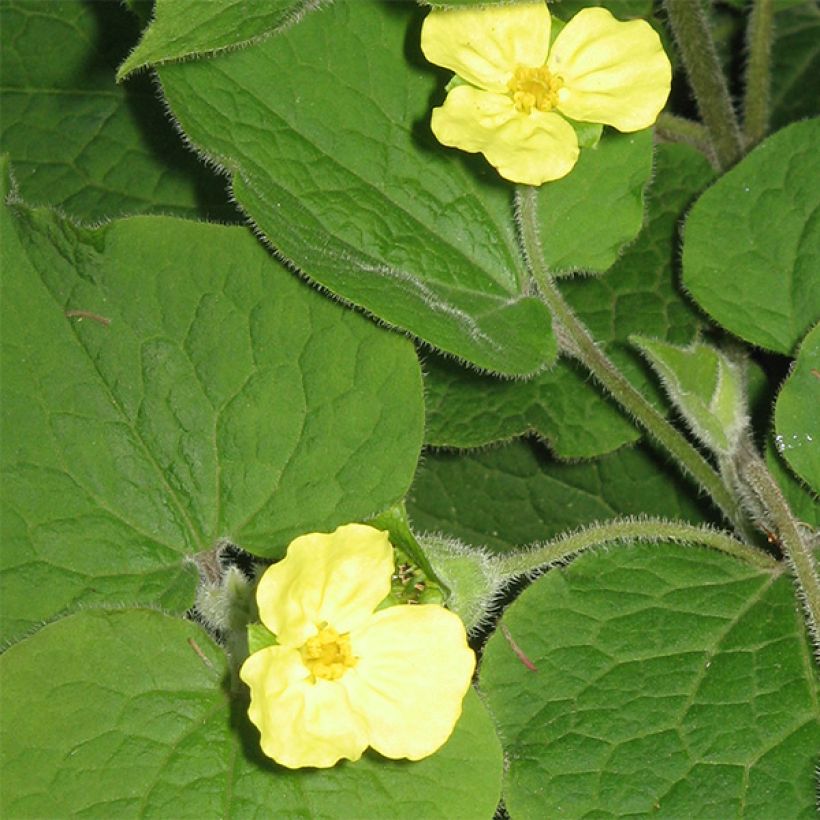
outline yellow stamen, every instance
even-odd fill
[[[512,79],[507,84],[516,109],[523,113],[530,113],[534,108],[540,111],[550,111],[558,104],[558,92],[564,83],[560,77],[553,76],[546,66],[535,68],[520,66],[516,68]]]
[[[338,680],[348,669],[356,665],[357,659],[352,653],[348,634],[339,635],[337,631],[329,626],[323,625],[315,636],[311,638],[301,647],[300,652],[304,663],[315,679]]]

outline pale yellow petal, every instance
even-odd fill
[[[609,125],[625,132],[640,130],[653,124],[665,104],[670,91],[671,66],[656,32],[644,20],[618,21],[605,8],[586,8],[575,15],[557,37],[549,56],[548,65],[551,72],[564,80],[564,86],[559,92],[558,109],[572,119]]]
[[[369,745],[387,757],[417,760],[433,753],[448,739],[461,713],[463,698],[469,686],[475,666],[475,656],[467,644],[464,625],[455,614],[437,605],[395,606],[380,611],[361,629],[351,634],[351,645],[359,660],[357,666],[342,677],[341,682],[348,690],[351,703],[368,724]]]
[[[423,21],[421,36],[421,48],[428,61],[450,69],[469,83],[491,91],[504,91],[516,66],[540,67],[544,65],[548,53],[551,19],[544,1],[497,6],[432,10]]]
[[[298,537],[289,545],[286,557],[266,570],[257,587],[257,600],[261,622],[277,636],[280,644],[298,648],[310,637],[315,634],[320,623],[327,623],[340,633],[346,633],[365,621],[389,592],[394,565],[393,551],[386,532],[361,524],[340,526],[334,533],[312,533]]]
[[[469,86],[458,86],[450,91],[442,107],[435,108],[432,113],[431,127],[438,140],[444,144],[469,152],[481,152],[503,177],[514,182],[536,185],[565,176],[575,165],[579,152],[575,130],[558,114],[534,110],[528,114],[517,111],[508,95],[481,91]]]
[[[251,689],[251,700],[248,715],[260,732],[260,745],[264,753],[278,763],[289,768],[312,767],[324,768],[333,766],[342,758],[357,760],[366,748],[368,741],[368,726],[351,705],[345,688],[337,681],[312,681],[297,650],[274,645],[253,654],[243,663],[239,676]]]

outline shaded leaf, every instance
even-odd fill
[[[414,529],[456,536],[466,543],[501,551],[548,539],[566,530],[617,516],[644,514],[687,519],[696,523],[703,520],[696,494],[672,468],[664,468],[653,454],[643,447],[622,450],[590,462],[570,464],[551,461],[543,447],[532,441],[517,440],[506,445],[488,450],[460,453],[432,452],[425,456],[411,490],[407,506]]]
[[[228,203],[224,183],[184,149],[158,102],[155,89],[147,78],[118,87],[113,79],[117,63],[139,34],[135,19],[116,3],[55,2],[45,3],[34,0],[14,0],[0,5],[0,22],[4,41],[0,56],[2,118],[0,122],[0,142],[13,161],[21,197],[31,203],[59,206],[65,213],[89,223],[126,213],[156,212],[236,220],[236,210]]]

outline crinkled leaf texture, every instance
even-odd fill
[[[696,547],[622,545],[607,553],[589,555],[536,581],[503,615],[508,638],[498,630],[485,650],[479,682],[505,739],[509,763],[504,790],[506,806],[513,818],[615,816],[809,818],[814,816],[813,773],[820,736],[814,668],[792,584],[787,575],[762,572],[723,555]],[[536,669],[527,668],[512,649],[511,639]]]
[[[260,556],[278,556],[292,537],[371,515],[402,498],[412,480],[421,444],[423,416],[420,369],[411,343],[321,296],[284,269],[246,230],[160,217],[136,217],[86,231],[43,210],[3,209],[4,297],[2,301],[3,443],[3,638],[10,638],[69,607],[94,602],[152,602],[178,612],[191,605],[195,578],[184,559],[226,537]]]
[[[793,354],[798,343],[820,315],[820,172],[820,118],[790,124],[764,141],[726,174],[696,202],[687,219],[684,237],[683,264],[684,283],[700,306],[728,330],[751,343],[783,354]]]
[[[119,215],[149,212],[236,220],[236,210],[228,203],[224,182],[181,146],[179,138],[168,122],[148,77],[117,87],[113,82],[115,67],[139,34],[135,19],[119,3],[51,2],[12,0],[0,4],[0,28],[4,34],[0,59],[2,117],[0,123],[2,150],[12,157],[21,194],[30,204],[49,204],[82,221],[93,222]]]
[[[807,335],[800,347],[793,369],[778,396],[775,408],[776,447],[797,475],[811,487],[814,492],[820,495],[820,325],[816,325]]]
[[[229,695],[229,678],[224,656],[198,626],[146,609],[81,612],[56,622],[8,650],[0,659],[3,682],[0,698],[8,742],[3,742],[0,763],[5,776],[0,803],[3,817],[138,816],[189,818],[266,816],[328,818],[490,818],[499,798],[502,755],[489,714],[471,689],[453,734],[439,752],[417,763],[384,760],[370,752],[358,763],[325,770],[287,770],[276,766],[259,752],[258,735],[247,719],[243,698]]]
[[[440,82],[432,66],[424,64],[414,39],[421,9],[410,3],[340,2],[316,10],[283,32],[238,51],[160,67],[159,74],[168,103],[190,141],[231,172],[235,197],[269,241],[305,273],[333,292],[450,353],[488,369],[515,374],[534,373],[555,358],[555,348],[546,307],[531,295],[511,220],[511,190],[488,169],[476,172],[475,161],[445,152],[428,131],[430,97]]]
[[[638,238],[603,277],[563,280],[560,285],[569,302],[607,348],[609,354],[643,393],[661,404],[661,398],[645,365],[627,343],[629,333],[646,333],[678,343],[690,342],[699,324],[697,315],[678,289],[674,264],[678,245],[677,222],[695,192],[707,185],[713,174],[705,159],[692,149],[679,145],[660,145],[656,154],[655,175],[648,193],[647,222]],[[532,430],[546,439],[555,453],[562,458],[587,458],[610,452],[640,437],[637,429],[579,366],[563,358],[550,370],[527,381],[505,381],[480,375],[431,355],[425,363],[427,417],[426,442],[441,446],[476,447]],[[545,223],[544,245],[550,247],[551,231]],[[549,204],[551,192],[539,195]]]

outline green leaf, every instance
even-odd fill
[[[814,769],[820,736],[813,665],[789,577],[761,572],[726,556],[694,547],[626,546],[578,559],[566,569],[552,571],[527,589],[503,615],[507,636],[498,630],[486,646],[479,682],[506,742],[509,763],[504,792],[505,804],[513,818],[633,816],[693,817],[814,817]],[[528,669],[514,652],[512,641],[536,669]]]
[[[175,60],[190,59],[199,55],[242,46],[295,22],[302,16],[316,8],[317,4],[304,0],[223,0],[219,3],[204,3],[199,0],[157,0],[153,20],[137,46],[117,71],[117,79],[121,80],[132,72],[151,64],[155,65]]]
[[[503,381],[479,375],[431,355],[425,363],[427,416],[426,442],[440,446],[476,447],[533,430],[546,439],[557,455],[563,458],[593,457],[637,440],[639,431],[576,364],[562,358],[554,368],[528,381]],[[677,221],[695,192],[702,189],[713,175],[705,159],[693,150],[681,145],[660,145],[657,152],[654,181],[648,193],[648,221],[637,240],[603,278],[563,280],[562,290],[581,318],[590,326],[596,338],[607,343],[607,351],[643,392],[660,404],[661,398],[644,363],[627,342],[630,332],[649,333],[681,344],[690,341],[698,325],[698,318],[678,290],[672,265],[677,251]]]
[[[610,10],[618,19],[625,20],[635,17],[648,17],[652,11],[652,0],[560,0],[550,4],[550,13],[563,20],[568,20],[584,8],[592,6],[601,6]]]
[[[528,279],[513,230],[511,191],[481,159],[442,148],[429,132],[430,101],[441,97],[444,78],[421,57],[417,38],[422,10],[411,3],[339,2],[308,15],[284,32],[243,49],[200,60],[164,66],[158,69],[167,101],[185,133],[207,156],[230,171],[236,198],[270,242],[307,275],[340,296],[436,346],[487,369],[514,374],[534,373],[555,357],[547,307],[529,294]]]
[[[740,435],[749,425],[742,371],[725,354],[706,344],[694,343],[687,347],[677,346],[633,334],[631,340],[646,356],[659,376],[669,397],[698,439],[717,454],[727,456],[736,449]]]
[[[763,142],[725,175],[698,200],[687,219],[684,240],[683,261],[684,283],[701,307],[728,330],[753,344],[789,355],[820,314],[820,280],[816,275],[820,260],[820,158],[816,149],[820,136],[820,118],[787,126]]]
[[[7,651],[0,660],[4,684],[0,693],[5,733],[15,742],[2,744],[3,787],[0,808],[4,817],[143,816],[186,818],[263,816],[302,817],[309,806],[311,817],[456,818],[490,817],[499,798],[502,759],[491,718],[472,690],[466,698],[464,712],[451,738],[438,753],[417,763],[387,761],[369,752],[361,761],[327,770],[288,770],[274,765],[259,752],[257,731],[249,724],[241,698],[235,695],[229,701],[227,671],[223,654],[196,625],[146,610],[82,612],[53,624]]]
[[[641,229],[644,215],[643,194],[652,170],[652,128],[631,134],[607,133],[596,147],[582,150],[578,163],[568,176],[540,187],[538,191],[538,214],[545,260],[550,269],[558,274],[576,271],[605,272],[617,259],[624,245],[634,239]]]
[[[801,344],[793,369],[779,393],[775,408],[775,442],[778,450],[797,475],[809,485],[815,493],[820,493],[820,424],[817,419],[820,406],[820,325],[816,325]]]
[[[420,371],[411,343],[317,294],[273,259],[246,230],[159,217],[137,217],[85,231],[46,212],[16,208],[16,220],[4,209],[2,231],[4,271],[2,314],[4,545],[2,591],[6,639],[68,607],[95,602],[156,602],[177,612],[192,604],[194,573],[183,557],[212,546],[224,536],[257,555],[276,557],[295,535],[366,517],[402,498],[410,484],[419,454],[423,421]]]
[[[67,214],[87,222],[96,222],[123,213],[156,212],[236,220],[236,211],[227,201],[224,181],[203,167],[181,144],[157,100],[155,88],[147,77],[119,88],[113,83],[116,65],[139,34],[135,18],[116,3],[12,1],[0,4],[3,47],[0,53],[1,92],[0,145],[13,159],[20,195],[30,203],[57,205]]]
[[[779,128],[797,120],[816,115],[818,94],[817,79],[820,74],[820,9],[814,0],[790,0],[791,9],[785,5],[784,0],[779,1],[775,20],[771,59],[772,63],[771,102],[773,128]]]
[[[702,522],[703,518],[695,490],[669,466],[665,466],[646,447],[626,448],[591,462],[563,463],[551,460],[543,447],[532,441],[517,440],[504,446],[487,450],[462,453],[433,452],[425,455],[407,501],[408,513],[416,531],[441,532],[460,538],[465,543],[501,552],[547,539],[584,524],[624,515],[653,515]]]

